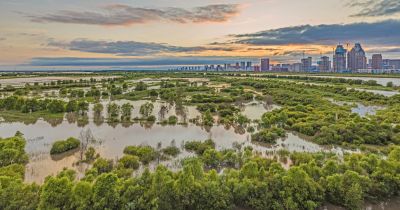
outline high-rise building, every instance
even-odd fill
[[[325,56],[321,57],[321,59],[318,63],[319,71],[322,72],[329,72],[331,69],[331,60],[330,62],[329,57]]]
[[[270,62],[269,58],[264,58],[262,59],[261,60],[261,71],[269,71],[270,69]]]
[[[343,45],[337,45],[337,46],[334,52],[333,59],[333,68],[334,72],[341,72],[346,70],[346,49],[344,49]]]
[[[380,54],[373,54],[372,57],[372,61],[371,68],[375,70],[383,69],[383,62],[382,55]]]
[[[246,62],[242,61],[241,63],[240,61],[240,66],[241,70],[245,70],[246,68]]]
[[[395,69],[399,70],[400,68],[400,59],[386,59],[384,60],[388,63],[386,64],[392,68],[390,69]]]
[[[301,59],[302,66],[301,67],[301,71],[302,71],[306,72],[311,71],[312,63],[312,57],[307,57],[309,58],[305,58]]]
[[[300,63],[294,63],[290,65],[289,70],[289,71],[294,72],[300,72],[301,70],[302,64]]]
[[[246,70],[252,70],[252,62],[248,62],[250,61],[246,62]]]
[[[362,69],[366,69],[367,67],[367,60],[365,54],[365,52],[361,46],[361,44],[360,43],[356,43],[354,47],[348,53],[348,59],[347,57],[348,63],[348,70],[352,71],[356,71]]]

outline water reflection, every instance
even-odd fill
[[[334,104],[341,106],[351,106],[351,112],[354,113],[358,114],[362,117],[366,117],[368,115],[375,115],[378,110],[382,110],[386,108],[384,106],[366,105],[356,102],[351,102],[337,101],[333,99],[329,98],[326,100],[328,100]]]

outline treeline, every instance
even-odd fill
[[[221,76],[227,75],[228,76],[237,77],[260,78],[281,79],[294,80],[307,81],[322,82],[335,83],[339,83],[353,85],[377,86],[383,86],[380,84],[378,84],[376,80],[371,80],[351,79],[338,77],[334,77],[314,76],[289,75],[285,75],[263,74],[251,74],[230,73],[226,74],[214,73],[208,73],[206,74]],[[389,85],[386,86],[390,87],[393,87],[393,84]]]
[[[118,82],[119,81],[123,81],[123,78],[111,78],[103,79],[99,80],[95,78],[91,78],[83,79],[82,78],[78,80],[61,80],[46,82],[41,83],[37,82],[31,83],[26,83],[24,87],[20,88],[18,87],[14,87],[10,85],[5,86],[0,90],[5,91],[9,91],[22,90],[27,91],[41,89],[41,90],[50,89],[73,88],[85,87],[89,87],[97,83],[98,82],[105,83],[109,82],[110,83]]]
[[[361,209],[365,200],[378,202],[399,195],[400,189],[400,147],[393,147],[386,158],[370,154],[355,154],[345,155],[343,160],[332,154],[319,153],[315,154],[303,153],[282,154],[291,159],[293,165],[287,170],[276,160],[255,155],[250,147],[216,151],[214,143],[208,141],[201,143],[187,142],[184,147],[194,151],[199,156],[183,160],[183,169],[174,172],[160,165],[151,173],[147,168],[140,176],[132,176],[132,171],[138,168],[139,157],[151,157],[142,160],[154,160],[154,149],[147,147],[131,147],[124,151],[126,155],[115,164],[110,160],[99,158],[94,162],[93,166],[80,181],[76,179],[76,173],[71,170],[64,170],[56,176],[46,178],[43,185],[22,183],[24,170],[14,166],[16,162],[22,162],[18,158],[3,164],[0,170],[0,209],[11,209],[200,209],[232,209],[236,208],[259,209],[315,209],[328,202],[350,209]],[[1,155],[5,149],[20,149],[24,142],[20,136],[7,139],[0,139]]]
[[[68,103],[62,100],[54,99],[43,99],[29,98],[18,96],[9,96],[0,100],[0,110],[16,111],[20,111],[24,113],[36,112],[41,111],[47,111],[50,113],[78,112],[85,112],[89,109],[89,105],[86,101],[78,100],[70,100]]]

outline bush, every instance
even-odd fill
[[[123,150],[124,154],[132,155],[135,156],[139,157],[139,159],[143,164],[147,164],[156,159],[157,155],[156,151],[150,146],[128,146]]]
[[[263,143],[274,144],[278,138],[286,136],[285,135],[285,130],[281,128],[277,128],[275,127],[273,128],[265,129],[259,132],[254,134],[251,137],[253,142],[254,141],[261,142]]]
[[[152,116],[147,117],[147,121],[151,122],[155,122],[156,121],[156,117],[154,115],[150,115]]]
[[[120,159],[118,160],[119,164],[123,166],[125,168],[138,169],[140,164],[139,162],[139,158],[137,156],[131,155],[125,155]]]
[[[170,116],[168,119],[168,124],[174,125],[177,124],[178,118],[175,116]]]
[[[54,142],[50,151],[50,154],[55,155],[53,154],[58,154],[69,151],[70,150],[78,148],[80,144],[80,142],[78,139],[71,137],[66,140],[62,140]]]
[[[214,142],[210,139],[204,142],[196,141],[190,141],[186,142],[184,146],[186,150],[195,152],[197,155],[201,155],[208,149],[214,149],[215,147],[215,142]]]
[[[112,171],[113,167],[113,162],[112,160],[108,160],[103,158],[98,158],[93,164],[93,168],[96,169],[99,174],[103,173],[107,173]]]
[[[170,156],[176,157],[180,152],[179,148],[175,146],[171,146],[167,147],[163,149],[162,150],[163,153]]]

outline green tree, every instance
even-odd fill
[[[91,208],[98,210],[109,209],[120,209],[120,198],[118,190],[119,186],[118,182],[118,178],[116,175],[107,173],[99,176],[96,180],[93,186],[93,205]]]
[[[152,114],[154,107],[154,105],[152,103],[148,102],[144,103],[146,104],[141,105],[139,112],[143,115],[143,117],[147,118],[148,117]]]
[[[41,190],[40,197],[39,209],[72,209],[72,187],[73,185],[70,180],[66,177],[59,178],[51,177],[47,179]]]
[[[133,106],[129,103],[126,103],[121,106],[121,119],[127,121],[129,121],[131,119],[131,115]]]

